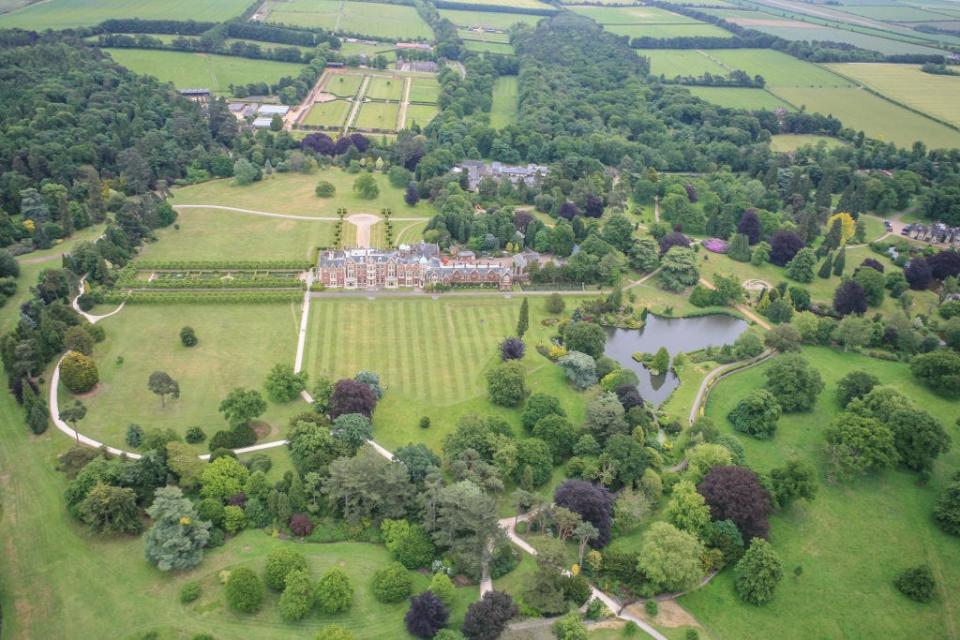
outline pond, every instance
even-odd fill
[[[708,347],[732,344],[740,334],[748,328],[748,323],[740,319],[720,314],[691,318],[664,318],[649,314],[643,329],[629,329],[607,328],[608,339],[604,350],[605,354],[636,373],[640,381],[638,389],[643,399],[658,407],[679,384],[679,380],[672,370],[655,376],[640,363],[633,360],[632,356],[636,351],[653,353],[664,346],[673,358],[677,353],[694,351]]]

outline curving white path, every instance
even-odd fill
[[[96,315],[90,314],[82,310],[78,303],[79,298],[85,291],[85,283],[86,275],[80,279],[78,293],[71,301],[71,307],[79,314],[92,324],[96,324],[100,320],[110,317],[120,312],[125,305],[125,301],[120,304],[115,310],[103,315]]]

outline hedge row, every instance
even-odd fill
[[[286,260],[202,260],[160,261],[142,260],[136,260],[131,265],[134,269],[143,270],[153,269],[162,270],[218,270],[227,269],[248,270],[293,269],[300,270],[312,267],[310,262],[300,259],[288,259]]]
[[[240,304],[297,302],[301,300],[303,293],[293,290],[248,291],[174,291],[170,292],[162,291],[134,291],[126,293],[114,290],[104,294],[104,302],[115,304],[126,302],[130,304],[220,304],[236,303]]]
[[[303,289],[303,282],[292,278],[277,278],[272,277],[259,279],[199,279],[193,278],[171,279],[157,279],[150,281],[118,282],[119,287],[141,290],[157,289],[162,290],[178,290],[191,289],[195,290],[218,289]]]

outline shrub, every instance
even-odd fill
[[[241,567],[230,572],[226,585],[226,601],[231,608],[242,613],[254,613],[260,609],[264,596],[264,587],[262,582],[253,570],[246,567]]]
[[[202,593],[202,589],[199,582],[188,582],[182,586],[179,592],[179,600],[181,604],[188,604],[197,600]]]
[[[335,195],[336,191],[335,185],[328,181],[321,181],[316,185],[315,192],[318,197],[326,198],[330,198]]]
[[[197,444],[203,442],[207,437],[204,431],[199,427],[190,427],[186,432],[185,437],[185,441],[190,444]]]
[[[83,327],[78,325],[68,328],[64,335],[64,348],[69,351],[76,351],[88,356],[92,355],[94,347],[94,337]]]
[[[960,536],[960,479],[956,479],[944,489],[938,498],[934,512],[934,516],[941,529],[947,533],[956,536]]]
[[[354,640],[355,638],[354,634],[346,628],[338,624],[326,625],[320,628],[320,631],[314,640]]]
[[[923,603],[931,601],[934,595],[936,587],[935,579],[929,566],[925,565],[919,565],[905,570],[896,577],[894,584],[898,590],[912,600]]]
[[[267,558],[265,570],[265,579],[267,586],[274,590],[279,591],[283,590],[287,576],[291,571],[307,569],[307,561],[302,554],[286,547],[281,547],[271,552]]]
[[[484,594],[481,600],[473,603],[468,607],[463,626],[463,633],[470,640],[496,640],[506,627],[508,621],[518,613],[518,609],[509,594],[498,591],[491,591]]]
[[[224,508],[224,528],[228,533],[235,534],[244,529],[246,525],[246,518],[243,509],[239,506],[233,505],[229,505]]]
[[[526,370],[523,364],[515,360],[509,360],[488,371],[487,378],[488,393],[492,402],[497,405],[510,407],[520,405],[529,393],[526,383]]]
[[[194,328],[185,325],[179,332],[179,336],[182,344],[186,347],[194,347],[198,342]]]
[[[565,308],[565,304],[562,297],[559,293],[553,293],[546,299],[545,308],[548,313],[555,314],[559,314],[563,312]]]
[[[265,389],[270,400],[276,403],[282,403],[289,402],[297,398],[300,393],[306,386],[306,372],[294,373],[293,368],[287,364],[277,364],[270,371],[265,382]]]
[[[758,389],[753,391],[743,399],[728,413],[727,417],[734,426],[736,430],[758,438],[767,438],[772,437],[776,430],[778,421],[781,415],[781,407],[771,393],[763,389]]]
[[[139,425],[131,423],[128,426],[125,439],[128,446],[135,448],[138,448],[142,443],[144,435],[144,429]]]
[[[409,596],[412,588],[412,580],[406,568],[400,562],[395,562],[375,572],[372,583],[372,590],[378,601],[385,603],[399,602]]]
[[[306,537],[310,535],[314,528],[314,524],[308,514],[304,513],[295,513],[291,515],[289,522],[289,528],[294,535],[301,537]]]
[[[656,616],[658,613],[658,606],[657,601],[653,598],[648,598],[644,604],[644,608],[646,613],[651,616]]]
[[[354,589],[348,576],[340,568],[332,568],[323,574],[316,584],[315,593],[315,598],[318,609],[324,614],[334,614],[348,610],[352,605],[354,594]]]
[[[501,361],[515,360],[522,359],[525,352],[525,344],[520,338],[510,337],[503,340],[499,346]]]
[[[76,351],[69,351],[60,364],[60,377],[65,386],[73,393],[85,393],[94,387],[99,382],[99,377],[95,362],[92,358]]]
[[[420,638],[433,638],[438,631],[445,626],[449,617],[448,607],[434,594],[430,590],[425,592],[411,599],[411,606],[404,618],[407,630],[413,635]]]
[[[845,408],[854,399],[861,398],[866,395],[876,386],[880,384],[880,380],[871,374],[863,371],[854,371],[849,373],[840,380],[837,385],[837,399],[841,406]]]
[[[428,429],[431,424],[431,419],[427,416],[422,416],[419,421],[419,427],[422,429]]]
[[[440,599],[443,603],[449,607],[454,603],[456,596],[455,588],[451,579],[445,572],[438,572],[433,575],[429,586],[429,590]]]
[[[308,574],[305,570],[294,570],[287,574],[285,581],[285,586],[278,605],[282,618],[289,623],[301,620],[309,613],[313,605],[313,589]]]
[[[783,578],[783,567],[779,557],[767,541],[760,538],[754,538],[746,552],[735,567],[735,588],[738,594],[746,602],[757,605],[764,605],[772,599],[776,586]]]

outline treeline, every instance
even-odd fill
[[[434,4],[426,0],[414,0],[414,4],[420,17],[430,26],[434,34],[436,55],[451,60],[459,60],[465,52],[464,45],[457,31],[457,27],[449,19],[442,17]]]
[[[211,53],[255,59],[260,59],[299,63],[307,63],[315,57],[315,52],[303,51],[296,47],[261,48],[257,43],[235,41],[228,45],[223,42],[212,42],[206,39],[179,37],[168,43],[149,35],[105,34],[98,37],[97,45],[101,47],[149,49]]]
[[[734,70],[725,76],[712,74],[707,72],[699,76],[676,76],[669,79],[661,73],[660,82],[694,86],[710,86],[733,87],[764,88],[765,80],[761,75],[752,76],[741,70]]]
[[[553,8],[545,9],[540,9],[531,7],[511,6],[495,4],[464,2],[445,0],[434,0],[433,4],[439,9],[467,10],[485,12],[505,13],[550,16],[557,13],[557,9]]]
[[[16,253],[47,247],[58,238],[69,236],[74,229],[101,221],[124,195],[142,195],[187,177],[191,166],[212,166],[237,136],[236,120],[221,101],[212,102],[205,118],[198,106],[178,96],[168,85],[162,85],[154,78],[132,74],[95,49],[46,38],[30,47],[0,47],[0,66],[7,71],[0,80],[0,245],[13,245]]]
[[[824,41],[794,41],[741,26],[716,15],[708,14],[691,7],[681,6],[658,0],[651,0],[645,4],[684,15],[722,28],[734,34],[735,38],[701,37],[686,37],[664,38],[641,37],[632,39],[629,45],[634,48],[693,49],[760,48],[774,49],[810,62],[885,62],[921,64],[925,62],[943,63],[946,59],[941,55],[911,54],[885,55],[878,52],[866,50],[847,43]]]
[[[140,33],[161,34],[192,35],[198,36],[219,25],[214,22],[199,22],[191,20],[182,21],[174,20],[146,20],[135,18],[109,19],[92,28],[92,33],[129,33],[136,34]]]

